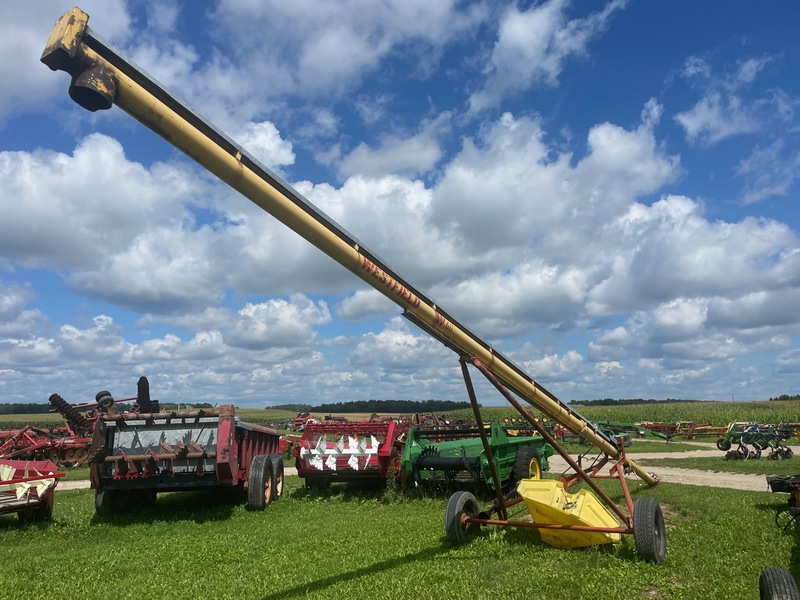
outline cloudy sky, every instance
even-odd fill
[[[800,391],[800,45],[800,4],[787,0],[762,5],[719,1],[497,2],[405,0],[153,2],[114,0],[82,0],[91,28],[269,167],[450,313],[562,399],[627,398],[761,399]],[[149,376],[154,396],[164,401],[233,402],[240,406],[370,399],[467,399],[456,356],[401,317],[399,308],[118,109],[90,114],[68,99],[68,76],[38,62],[51,28],[75,0],[6,0],[0,6],[0,229],[0,402],[43,402],[55,391],[71,402],[87,402],[102,388],[119,397],[134,395],[138,376]],[[504,402],[481,384],[478,398],[486,405]]]

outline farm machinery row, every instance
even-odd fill
[[[282,495],[284,471],[280,434],[274,429],[240,421],[232,404],[209,410],[163,411],[158,400],[151,399],[149,384],[144,376],[137,383],[137,395],[118,402],[134,402],[115,411],[116,402],[108,391],[99,392],[91,405],[67,405],[60,397],[57,406],[68,421],[73,438],[56,436],[50,432],[25,428],[11,438],[17,447],[10,453],[19,456],[17,460],[6,457],[0,461],[0,474],[3,478],[0,490],[11,490],[0,498],[0,513],[18,509],[21,518],[38,519],[52,512],[52,482],[45,488],[43,483],[62,476],[55,462],[36,460],[38,454],[51,454],[73,439],[81,460],[89,463],[91,487],[95,490],[95,508],[98,515],[107,516],[126,511],[131,507],[152,505],[160,492],[226,489],[242,494],[249,510],[262,510]],[[31,487],[39,492],[26,495],[27,505],[11,499],[10,492]],[[79,415],[78,409],[92,407],[90,416]]]
[[[407,420],[391,420],[382,422],[340,423],[321,423],[307,424],[293,451],[298,473],[308,489],[324,489],[334,482],[354,482],[382,486],[392,476],[408,487],[433,486],[451,489],[458,486],[493,486],[492,473],[489,465],[490,455],[496,463],[501,486],[507,489],[525,477],[538,476],[549,468],[547,460],[555,451],[541,436],[520,435],[519,425],[503,425],[493,422],[483,427],[488,443],[488,453],[481,440],[481,431],[476,424],[430,425],[423,423],[410,424]]]
[[[48,429],[31,425],[26,425],[19,429],[0,432],[0,459],[31,460],[48,460],[60,467],[74,467],[84,463],[88,457],[91,437],[98,419],[115,403],[108,391],[97,393],[95,402],[75,405],[69,403],[58,394],[52,394],[49,398],[50,412],[59,412],[64,420],[63,425]],[[125,402],[136,398],[122,398],[119,402]]]
[[[662,562],[667,552],[663,512],[654,496],[633,499],[624,476],[632,472],[650,486],[659,480],[625,455],[624,445],[561,401],[490,344],[480,338],[259,161],[108,44],[88,27],[88,15],[76,7],[58,19],[40,60],[52,70],[69,74],[69,97],[91,112],[118,106],[400,307],[405,318],[457,354],[486,462],[461,452],[456,456],[445,455],[447,440],[436,441],[437,450],[421,450],[414,460],[417,476],[424,480],[428,465],[452,471],[457,459],[485,478],[487,469],[496,498],[482,511],[474,494],[461,489],[451,496],[445,514],[446,533],[453,542],[463,542],[484,525],[538,528],[548,544],[569,547],[617,542],[624,533],[633,535],[636,553],[647,561]],[[267,470],[278,447],[278,434],[235,422],[232,408],[213,415],[145,414],[100,418],[93,433],[90,460],[98,510],[124,500],[150,501],[152,494],[179,480],[188,486],[208,483],[249,488],[248,498],[269,493]],[[531,457],[527,475],[517,485],[503,482],[510,463],[503,464],[503,449],[515,444],[508,439],[498,448],[499,432],[484,425],[470,374],[470,368],[478,371],[567,463],[572,471],[556,479],[535,478],[539,470]],[[344,464],[361,473],[391,465],[391,448],[382,448],[377,436],[363,432],[307,447],[304,456],[318,470]],[[598,449],[598,458],[587,467],[571,457],[516,397]],[[598,485],[596,478],[613,478],[622,489],[620,505]],[[515,465],[524,447],[533,447],[530,441],[514,450]],[[529,512],[523,518],[515,515],[523,502]],[[402,432],[386,430],[387,439]]]
[[[774,460],[790,459],[793,455],[792,449],[782,443],[794,435],[794,429],[791,424],[770,425],[751,422],[731,422],[728,427],[723,437],[719,438],[715,444],[720,451],[726,452],[725,458],[729,460],[744,460],[761,458],[762,452],[767,451],[767,458]]]

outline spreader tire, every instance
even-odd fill
[[[759,579],[759,584],[760,600],[800,600],[800,593],[797,584],[790,573],[784,569],[771,567],[762,570]]]
[[[542,474],[541,461],[538,452],[534,446],[522,446],[517,451],[515,461],[512,470],[512,477],[514,482],[517,483],[524,479],[540,479]]]
[[[274,490],[274,500],[277,500],[282,497],[284,488],[284,464],[283,457],[279,454],[274,454],[269,456],[272,463],[273,482]]]
[[[666,535],[663,514],[657,500],[651,497],[645,497],[636,500],[634,504],[633,523],[635,549],[637,554],[646,561],[658,564],[664,561],[666,554]]]
[[[470,537],[479,531],[481,525],[477,524],[464,522],[464,518],[474,516],[479,513],[479,506],[476,498],[472,493],[464,491],[458,491],[453,494],[448,503],[445,516],[445,523],[446,533],[449,540],[455,543],[464,543]]]
[[[95,491],[95,507],[96,513],[100,516],[110,516],[117,512],[119,502],[116,497],[116,490],[111,490],[101,489]]]
[[[729,439],[721,438],[716,441],[716,446],[720,451],[727,452],[731,447],[731,443]]]
[[[38,508],[22,510],[17,513],[20,522],[25,523],[43,522],[52,520],[54,498],[51,496],[48,502]]]
[[[258,511],[263,510],[271,503],[274,498],[274,487],[273,464],[268,455],[257,455],[252,459],[248,480],[248,490],[247,509],[253,511]]]

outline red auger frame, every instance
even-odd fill
[[[653,497],[632,498],[625,478],[631,471],[627,464],[622,438],[617,439],[619,455],[613,458],[601,452],[586,469],[580,456],[577,462],[545,428],[478,359],[461,356],[461,367],[473,411],[480,430],[495,483],[496,501],[484,510],[480,510],[477,499],[469,492],[460,491],[451,496],[445,516],[446,533],[451,541],[462,544],[483,525],[507,526],[539,529],[543,540],[554,546],[568,548],[616,542],[621,534],[633,534],[637,554],[648,562],[662,563],[666,555],[666,538],[663,514],[657,501]],[[468,369],[468,363],[476,368],[557,452],[570,467],[555,481],[522,480],[519,487],[504,495],[500,486],[496,468],[491,455],[479,407]],[[613,479],[619,482],[625,501],[625,509],[619,507],[603,489],[596,484],[595,479]],[[602,501],[602,505],[585,489],[569,494],[583,483]],[[523,489],[537,486],[543,489],[535,490],[529,499]],[[518,506],[523,503],[527,504],[527,509]]]

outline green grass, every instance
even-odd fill
[[[495,527],[484,528],[477,538],[462,546],[451,545],[444,536],[445,496],[385,503],[378,494],[353,494],[336,487],[326,495],[308,495],[297,477],[287,477],[286,496],[262,513],[246,512],[240,498],[199,492],[161,495],[155,507],[108,519],[95,517],[91,490],[58,492],[53,523],[21,526],[14,515],[0,516],[0,564],[0,589],[4,598],[275,598],[368,598],[372,599],[499,598],[594,600],[598,598],[757,599],[759,569],[768,566],[791,567],[800,576],[800,538],[780,533],[773,521],[775,510],[785,505],[785,495],[663,484],[653,489],[633,483],[634,496],[654,495],[664,507],[668,532],[668,555],[664,565],[645,564],[636,557],[630,535],[616,546],[578,550],[559,550],[540,544],[534,531]]]
[[[795,458],[780,461],[770,460],[763,458],[756,460],[726,460],[722,455],[718,457],[663,458],[641,458],[637,462],[643,466],[654,467],[662,466],[669,467],[759,475],[766,475],[791,476],[800,474],[800,459]]]

